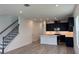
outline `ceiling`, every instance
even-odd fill
[[[33,18],[31,17],[36,18],[51,18],[51,19],[56,17],[59,18],[63,18],[67,16],[71,15],[74,10],[75,6],[74,4],[60,4],[57,8],[55,4],[32,4],[28,7],[26,7],[22,4],[0,4],[0,16],[6,15],[11,16],[22,16],[28,18]]]

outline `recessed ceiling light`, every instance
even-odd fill
[[[56,8],[57,7],[60,5],[56,4]]]
[[[18,12],[21,14],[24,12],[21,10]]]

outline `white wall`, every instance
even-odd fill
[[[19,27],[19,33],[17,37],[6,47],[5,52],[9,52],[10,51],[24,46],[30,44],[35,41],[39,40],[40,36],[41,33],[42,35],[42,23],[40,22],[33,21],[31,18],[30,20],[28,19],[20,18],[19,21],[20,26]]]
[[[15,21],[16,21],[16,18],[11,16],[0,16],[0,33],[2,31]]]
[[[15,21],[17,20],[17,17],[15,16],[0,16],[0,33],[2,31],[10,25]],[[4,35],[5,37],[15,26],[19,23],[17,23],[15,24],[3,33],[1,34],[0,35],[0,44]]]
[[[79,53],[79,16],[75,17],[75,24],[74,27],[75,25],[74,30],[74,45],[75,53]]]
[[[79,53],[79,5],[77,5],[74,13],[74,47],[75,53]]]
[[[34,22],[33,20],[33,24],[32,35],[32,40],[33,42],[39,40],[40,38],[41,33],[42,35],[42,23],[40,22]]]
[[[32,26],[33,28],[32,24],[33,26],[33,21],[20,18],[19,21],[19,25],[20,23],[19,28],[19,33],[17,37],[6,47],[5,52],[6,52],[19,48],[29,44],[32,43]]]

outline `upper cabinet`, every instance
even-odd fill
[[[68,20],[68,22],[63,22],[63,23],[55,21],[55,23],[50,23],[46,24],[46,31],[71,31],[72,33],[74,24],[74,18],[73,17],[69,17]]]
[[[68,31],[68,23],[49,23],[51,24],[46,24],[46,31],[58,31],[56,30],[61,31]]]
[[[69,26],[68,27],[69,31],[73,31],[74,21],[74,17],[69,17],[68,20],[68,24]]]

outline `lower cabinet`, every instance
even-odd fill
[[[57,45],[57,35],[41,35],[40,38],[40,44],[44,44],[53,45]]]
[[[73,42],[73,38],[71,37],[67,37],[66,36],[65,43],[67,47],[73,47],[74,46]]]
[[[61,35],[57,37],[57,44],[60,45],[59,43],[64,42],[67,47],[73,47],[74,46],[73,39],[72,37],[66,37],[63,35]]]

